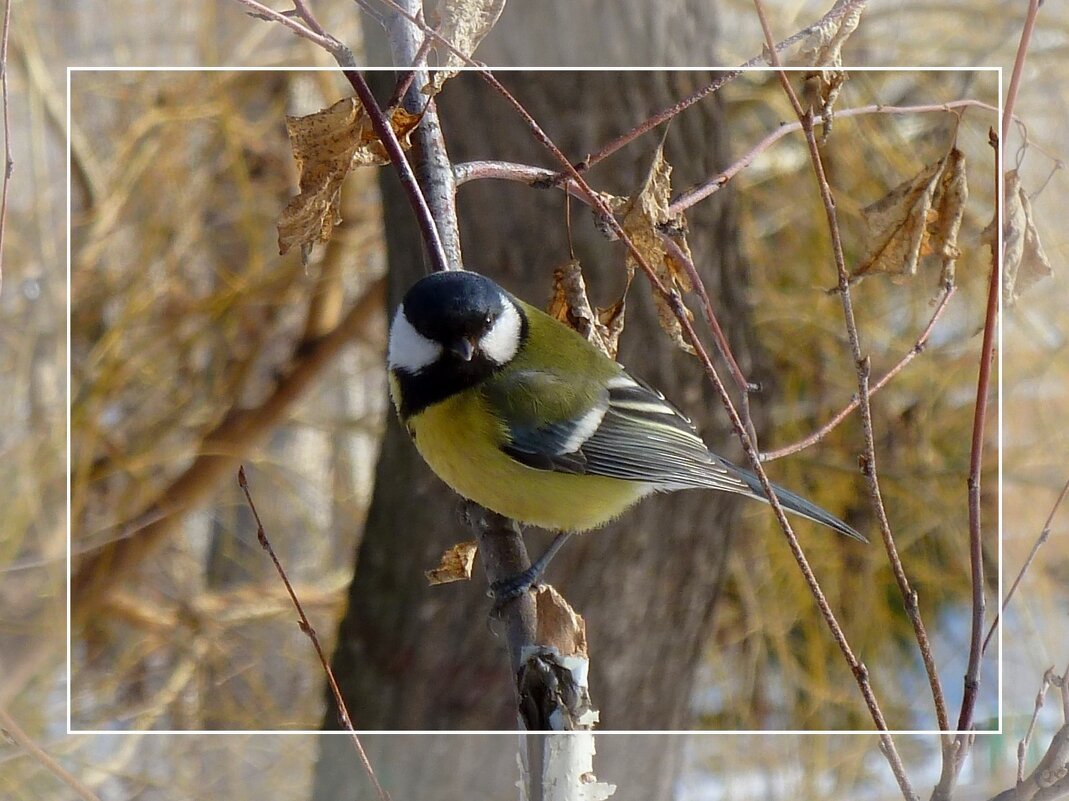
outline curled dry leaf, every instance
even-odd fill
[[[584,621],[550,585],[537,588],[535,595],[537,628],[534,640],[538,645],[526,646],[521,653],[521,665],[516,675],[520,716],[528,730],[579,731],[592,729],[599,719],[599,714],[592,704],[589,691],[589,658]]]
[[[506,0],[439,0],[437,10],[439,21],[437,33],[467,58],[471,57],[479,44],[494,26],[503,11]],[[466,61],[455,52],[436,41],[435,46],[440,55],[440,69],[436,71],[431,81],[422,91],[429,96],[437,95],[446,81],[457,74],[457,68],[465,65]]]
[[[553,295],[547,309],[549,314],[578,332],[596,347],[611,358],[615,359],[618,350],[619,338],[624,326],[627,286],[619,300],[606,309],[594,309],[589,301],[579,261],[574,259],[554,269]]]
[[[819,112],[823,121],[825,138],[831,131],[833,106],[848,76],[842,68],[842,46],[858,26],[861,15],[867,3],[854,0],[838,0],[824,22],[813,30],[803,43],[799,52],[799,59],[803,65],[821,68],[804,74],[804,93],[810,108]],[[835,11],[846,6],[845,13],[836,16]]]
[[[457,544],[443,552],[438,567],[424,572],[430,586],[470,579],[478,545],[476,541],[466,541]]]
[[[300,194],[293,198],[280,215],[277,223],[280,254],[285,254],[293,245],[300,245],[305,253],[315,242],[329,240],[335,227],[341,220],[339,211],[341,185],[352,168],[363,166],[376,166],[390,163],[387,154],[359,100],[354,97],[348,97],[321,111],[303,117],[287,117],[286,122],[294,158],[299,171]],[[409,136],[421,118],[396,106],[385,113],[403,148],[409,147]]]
[[[562,656],[569,657],[574,656],[589,658],[585,624],[583,617],[574,611],[563,597],[551,585],[542,585],[537,588],[535,595],[537,610],[537,627],[535,642],[548,647],[555,648]]]
[[[1021,295],[1037,282],[1053,274],[1052,268],[1042,246],[1035,224],[1031,204],[1026,192],[1021,185],[1018,172],[1013,170],[1006,173],[1004,177],[1005,208],[1003,214],[1003,235],[1004,263],[1003,281],[1004,299],[1008,305],[1013,305]]]
[[[623,230],[666,288],[684,293],[693,289],[687,270],[667,250],[662,240],[662,235],[670,236],[687,258],[692,258],[686,238],[686,220],[682,214],[671,214],[669,210],[671,191],[671,166],[664,157],[662,144],[658,149],[644,184],[637,193],[620,207]],[[681,349],[694,355],[694,349],[683,337],[682,328],[666,299],[655,291],[654,298],[660,323],[663,329]],[[629,250],[626,257],[629,279],[639,265]]]
[[[863,210],[865,225],[865,254],[852,274],[855,279],[880,271],[901,279],[915,276],[921,256],[937,254],[941,261],[943,282],[953,283],[955,262],[960,254],[957,239],[968,195],[964,154],[953,146],[946,155]]]
[[[941,260],[941,283],[947,286],[954,285],[956,261],[961,252],[957,245],[958,237],[968,195],[968,188],[965,169],[964,154],[954,146],[948,154],[936,196],[933,200],[934,218],[928,227],[930,234],[930,248]]]

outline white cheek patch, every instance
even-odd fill
[[[443,352],[442,346],[419,333],[405,317],[403,306],[397,312],[391,325],[388,349],[388,365],[390,369],[400,369],[410,373],[417,373],[437,361]]]
[[[519,313],[512,301],[506,299],[504,303],[504,309],[489,331],[481,337],[478,343],[478,348],[489,360],[498,365],[503,365],[509,362],[516,354],[519,348],[522,324]]]

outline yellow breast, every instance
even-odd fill
[[[533,469],[518,463],[495,445],[503,439],[502,425],[487,409],[476,390],[469,390],[430,407],[409,420],[408,425],[418,450],[433,471],[459,494],[491,510],[520,522],[554,530],[582,531],[602,525],[620,514],[652,489],[643,483],[596,476],[580,476]]]

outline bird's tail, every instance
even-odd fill
[[[867,543],[869,541],[862,534],[833,515],[793,492],[773,483],[772,486],[781,505],[787,510],[828,527],[855,540]],[[751,497],[768,503],[768,499],[761,484],[755,474],[731,464],[739,478],[745,482],[752,491]]]

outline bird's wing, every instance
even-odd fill
[[[750,489],[730,467],[711,454],[689,420],[656,390],[622,371],[595,389],[580,388],[581,403],[568,403],[549,413],[536,399],[564,395],[574,397],[574,387],[564,387],[565,378],[545,371],[526,370],[514,372],[488,392],[486,397],[508,429],[509,441],[502,449],[518,461],[532,468],[575,474],[596,475],[648,483],[665,490],[703,487],[750,494]]]

